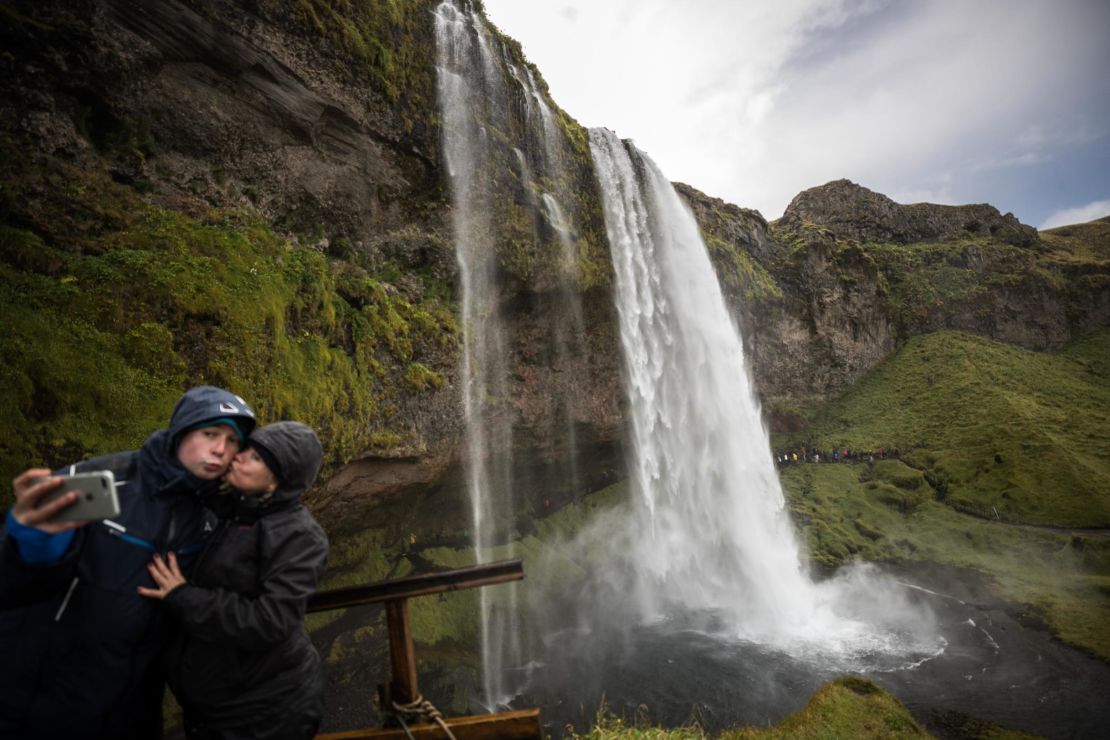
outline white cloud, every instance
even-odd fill
[[[1110,85],[1100,71],[1110,67],[1110,48],[1104,40],[1106,8],[1085,0],[1045,3],[1038,0],[980,0],[971,4],[933,0],[905,4],[891,0],[780,0],[774,4],[711,0],[564,0],[560,3],[484,0],[491,19],[519,41],[546,78],[555,101],[586,126],[608,126],[646,151],[669,177],[775,218],[797,192],[844,176],[886,194],[934,193],[981,202],[991,194],[966,191],[968,181],[1011,182],[1054,160],[1061,149],[1107,137],[1108,116],[1090,115],[1092,100],[1110,99]],[[1005,201],[993,203],[1003,211],[1019,209]]]
[[[1057,211],[1050,215],[1039,228],[1043,230],[1067,225],[1084,223],[1110,215],[1110,199],[1092,202],[1086,205]]]

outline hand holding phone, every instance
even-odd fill
[[[115,490],[114,477],[109,470],[75,476],[52,476],[49,469],[37,468],[24,471],[12,481],[15,503],[10,513],[21,524],[37,528],[49,534],[54,534],[81,526],[94,519],[117,516],[119,512],[118,497]]]
[[[57,498],[76,493],[76,498],[69,504],[58,510],[49,520],[54,523],[80,521],[102,520],[118,516],[120,512],[116,487],[113,473],[107,470],[86,472],[65,476],[58,476],[63,482],[57,489],[44,495],[41,500],[44,504],[48,504]]]
[[[40,506],[42,497],[59,489],[63,482],[58,478],[50,478],[51,470],[43,468],[35,468],[24,471],[12,481],[15,502],[10,513],[15,520],[26,526],[35,527],[49,534],[54,534],[79,526],[73,523],[50,523],[49,518],[76,500],[76,494],[57,496],[48,506]]]

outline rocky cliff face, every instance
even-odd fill
[[[728,288],[752,357],[753,371],[773,421],[788,429],[794,409],[811,406],[842,392],[910,336],[945,329],[959,329],[1034,350],[1057,350],[1080,333],[1108,325],[1106,256],[1076,262],[1071,251],[1045,241],[1036,231],[988,205],[948,206],[929,204],[904,205],[843,179],[798,194],[779,221],[767,225],[757,213],[730,208],[689,188],[681,188],[701,223],[724,285]],[[735,253],[747,253],[761,270],[758,278],[735,280]]]
[[[36,370],[34,357],[77,337],[44,337],[27,322],[4,343],[16,414],[7,426],[24,441],[6,452],[4,469],[16,470],[31,458],[58,463],[108,447],[137,444],[161,419],[178,389],[200,381],[227,384],[252,399],[263,417],[298,416],[322,429],[338,473],[317,495],[318,508],[334,523],[356,523],[368,501],[376,505],[429,486],[440,488],[447,510],[465,509],[459,459],[462,431],[459,377],[458,282],[436,108],[433,2],[348,5],[325,2],[104,2],[4,5],[0,123],[5,134],[4,261],[10,300],[16,301],[21,275],[33,276],[44,301],[73,279],[105,305],[83,326],[120,365],[118,374],[157,386],[126,432],[113,436],[81,433],[65,419],[78,408],[71,399],[102,394],[96,378],[52,381]],[[551,224],[533,216],[526,182],[513,168],[512,130],[497,175],[513,193],[499,217],[498,252],[504,290],[497,303],[510,322],[515,461],[530,461],[516,478],[530,482],[526,512],[575,496],[559,469],[571,439],[589,465],[580,478],[588,488],[610,481],[619,465],[619,362],[607,290],[608,268],[584,132],[574,125],[565,153],[566,187],[585,203],[574,215],[583,316],[593,330],[555,363],[549,315],[560,302],[552,268],[557,249]],[[230,264],[230,249],[244,263],[207,279],[222,295],[197,294],[194,283],[206,281],[189,254],[206,252],[194,230],[234,242],[204,256]],[[165,359],[142,366],[115,345],[137,334],[154,344],[138,354]],[[179,216],[184,220],[170,255],[150,221]],[[250,296],[250,279],[275,272],[282,276],[272,296]],[[552,430],[553,402],[574,397],[570,425]],[[144,268],[105,273],[102,263],[134,252]],[[55,306],[58,320],[83,309],[67,298]],[[108,426],[111,415],[103,398],[91,426]],[[520,69],[526,68],[517,45],[497,39]],[[88,202],[78,202],[63,180],[71,180]],[[509,101],[518,120],[526,101]]]
[[[104,0],[3,4],[0,110],[5,160],[0,206],[5,314],[17,317],[4,341],[6,430],[23,441],[3,451],[8,473],[35,458],[57,463],[109,447],[136,443],[159,423],[179,389],[199,381],[229,384],[257,401],[263,417],[296,416],[318,425],[330,445],[332,478],[316,494],[315,507],[332,527],[355,526],[368,510],[423,491],[452,519],[464,519],[459,372],[458,282],[436,106],[432,2],[350,4],[276,0],[136,3]],[[797,424],[797,411],[842,392],[912,334],[957,327],[1035,349],[1056,349],[1078,332],[1110,323],[1106,261],[1077,260],[992,206],[903,205],[843,180],[799,194],[778,223],[680,185],[699,222],[749,351],[758,386],[776,425]],[[549,101],[564,139],[565,175],[560,183],[573,233],[585,333],[557,358],[551,314],[559,304],[554,227],[534,210],[535,195],[512,163],[522,125],[489,134],[502,143],[502,178],[514,194],[499,213],[497,247],[503,290],[496,305],[508,324],[513,450],[525,518],[623,476],[620,359],[600,209],[583,130]],[[117,424],[109,388],[141,388],[134,421],[115,437],[88,431]],[[74,381],[63,354],[89,347],[94,336],[99,370]],[[59,325],[77,316],[80,333],[53,332],[34,322],[45,316]],[[496,39],[519,70],[529,68],[512,40]],[[581,460],[572,489],[562,461]],[[527,101],[509,101],[519,120]]]
[[[13,8],[4,41],[14,55],[7,59],[3,116],[6,131],[26,133],[40,151],[84,163],[106,160],[115,181],[149,190],[152,201],[172,206],[233,204],[253,208],[298,242],[332,246],[335,252],[354,249],[383,258],[397,252],[410,257],[413,238],[402,244],[388,235],[422,216],[429,202],[442,206],[442,184],[439,176],[437,133],[430,123],[434,106],[434,70],[425,65],[432,40],[426,17],[434,3],[411,3],[402,11],[370,11],[356,40],[346,42],[305,3],[138,3],[107,0],[103,2],[34,4],[26,17]],[[392,47],[398,60],[390,65],[352,50],[375,42],[385,54]],[[449,252],[436,266],[450,273],[454,262]],[[423,50],[418,63],[400,57],[408,50]],[[424,230],[434,233],[440,223],[424,220]],[[393,91],[391,84],[404,85],[404,94]],[[383,78],[388,65],[396,81]]]

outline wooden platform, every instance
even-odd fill
[[[510,740],[532,740],[542,737],[538,708],[492,714],[458,717],[444,720],[458,740],[490,740],[495,738]],[[316,740],[405,740],[407,736],[402,728],[377,728],[371,729],[322,734],[316,736]],[[414,738],[432,739],[445,737],[443,730],[436,724],[409,724],[409,730]]]

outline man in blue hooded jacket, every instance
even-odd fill
[[[60,524],[48,520],[75,500],[73,491],[49,504],[39,505],[44,496],[62,486],[60,478],[42,480],[49,470],[30,469],[13,480],[16,502],[5,518],[0,543],[0,738],[62,738],[145,739],[161,737],[163,684],[157,658],[167,636],[165,616],[156,603],[139,596],[138,587],[154,585],[146,568],[153,554],[174,552],[186,573],[209,528],[200,498],[214,491],[232,459],[256,424],[253,410],[240,398],[222,389],[204,385],[187,391],[176,405],[168,427],[153,434],[140,449],[99,457],[70,466],[59,473],[111,470],[116,478],[121,512],[115,520]]]

